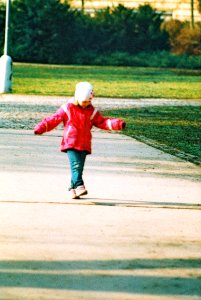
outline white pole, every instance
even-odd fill
[[[10,0],[7,0],[6,5],[6,14],[5,29],[5,38],[4,51],[4,55],[8,55],[8,44],[9,32],[10,16]]]
[[[5,35],[4,50],[4,54],[0,59],[0,93],[11,93],[12,91],[12,60],[10,56],[8,56],[9,42],[9,37],[10,17],[10,0],[6,0],[6,12],[5,31]]]

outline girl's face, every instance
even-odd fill
[[[87,106],[91,105],[91,98],[86,99],[85,101],[79,102],[79,105],[83,108],[85,109]]]
[[[84,101],[80,102],[78,100],[79,105],[83,108],[84,108],[84,109],[90,105],[91,105],[92,98],[94,97],[94,93],[92,90],[90,97]]]

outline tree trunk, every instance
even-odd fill
[[[194,29],[194,0],[191,0],[191,28]]]
[[[84,12],[84,3],[85,5],[84,0],[81,0],[82,4],[81,2],[81,10],[83,14]]]

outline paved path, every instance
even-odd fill
[[[201,99],[194,100],[186,99],[181,100],[175,99],[155,99],[157,98],[151,99],[121,99],[117,98],[113,99],[107,98],[100,98],[94,97],[93,102],[94,106],[101,109],[101,110],[111,108],[120,108],[133,107],[156,106],[162,106],[167,105],[178,106],[176,105],[183,106],[188,105],[197,106],[201,106]],[[0,103],[11,104],[15,103],[16,104],[24,104],[22,103],[31,104],[47,104],[61,105],[65,103],[68,97],[60,96],[44,96],[26,95],[4,94],[0,96]]]
[[[84,176],[89,195],[80,200],[69,201],[66,192],[69,179],[68,159],[58,150],[62,131],[57,130],[42,136],[34,136],[31,130],[22,130],[0,129],[0,247],[0,300],[58,299],[111,300],[144,299],[150,300],[189,299],[201,299],[200,269],[201,263],[201,234],[200,230],[201,220],[200,208],[201,202],[200,168],[123,135],[94,131],[93,155],[87,157],[86,167]]]

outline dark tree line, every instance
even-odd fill
[[[67,1],[61,2],[58,0],[12,0],[11,10],[10,49],[9,53],[15,61],[50,63],[76,63],[80,56],[96,56],[104,54],[108,55],[115,52],[126,52],[130,54],[136,54],[140,52],[152,52],[160,50],[169,50],[168,33],[160,28],[163,21],[162,16],[148,5],[140,6],[138,10],[129,9],[121,5],[115,8],[107,8],[103,10],[95,12],[95,16],[91,16],[82,12],[71,8]],[[3,51],[4,30],[5,16],[5,5],[0,3],[0,55]]]

